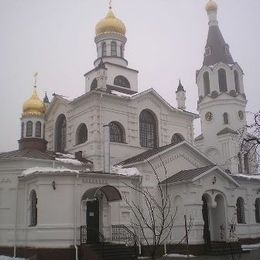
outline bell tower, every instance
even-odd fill
[[[125,58],[125,46],[127,41],[126,34],[126,28],[123,22],[118,18],[115,15],[110,4],[107,15],[96,24],[95,33],[95,41],[97,52],[97,57],[94,63],[94,69],[85,74],[85,88],[86,92],[94,90],[99,90],[109,92],[113,91],[122,92],[128,94],[135,94],[138,90],[138,71],[130,68],[128,68],[128,62]],[[101,72],[100,68],[100,64],[102,64],[102,69],[106,71],[105,82],[102,82],[103,86],[102,88],[98,87],[97,82]]]
[[[195,144],[214,161],[218,164],[231,171],[237,172],[237,163],[238,143],[235,139],[237,135],[237,130],[243,127],[246,123],[245,110],[247,102],[243,82],[243,71],[237,62],[234,61],[230,51],[229,46],[225,41],[218,25],[217,13],[218,7],[215,1],[209,0],[206,6],[206,9],[209,21],[209,27],[207,40],[205,48],[203,64],[201,68],[196,74],[196,81],[198,88],[198,94],[199,98],[197,108],[199,112],[201,120],[201,126],[202,134],[195,139]]]

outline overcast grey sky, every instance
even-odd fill
[[[1,124],[0,137],[0,151],[6,151],[16,149],[20,133],[20,119],[23,102],[30,97],[32,90],[33,74],[36,70],[39,74],[38,85],[39,94],[42,98],[46,90],[50,97],[53,92],[72,98],[84,93],[84,73],[93,68],[93,62],[96,57],[96,51],[94,40],[96,23],[105,16],[108,8],[108,0],[0,0],[0,99],[0,120]],[[187,109],[196,113],[197,87],[195,83],[195,71],[201,67],[208,28],[208,20],[205,9],[206,0],[113,0],[113,9],[116,15],[125,23],[127,30],[126,58],[129,62],[129,67],[139,70],[139,91],[152,87],[166,100],[175,106],[175,91],[180,77],[187,92]],[[260,109],[259,85],[260,67],[260,0],[216,0],[219,6],[218,15],[220,27],[226,41],[230,46],[230,50],[234,60],[238,62],[243,69],[245,74],[244,80],[248,103],[247,110],[256,111]]]

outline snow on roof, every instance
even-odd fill
[[[75,155],[67,153],[66,154],[64,153],[56,152],[56,155],[60,156],[58,157],[66,158],[75,159]]]
[[[70,164],[71,164],[75,166],[80,166],[84,165],[83,163],[76,159],[68,158],[56,158],[54,159],[63,163]]]
[[[73,170],[65,168],[59,168],[43,167],[32,167],[34,168],[29,168],[25,170],[22,172],[21,176],[27,176],[34,173],[66,173],[79,173],[79,171],[75,170]]]
[[[123,168],[119,166],[115,166],[113,167],[112,168],[112,172],[113,172],[120,175],[129,176],[141,176],[141,174],[138,169],[134,167],[130,168]]]
[[[129,94],[120,92],[115,90],[111,90],[111,94],[114,94],[118,96],[125,97],[129,97],[133,96],[133,94]]]
[[[239,174],[234,174],[231,176],[235,177],[239,177],[244,178],[250,180],[260,180],[260,174],[251,175]]]

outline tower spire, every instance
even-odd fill
[[[112,0],[109,0],[109,9],[112,9]]]
[[[217,14],[218,7],[215,1],[213,0],[209,0],[206,6],[206,10],[209,18],[209,28],[207,42],[205,48],[204,60],[203,65],[209,66],[214,65],[220,62],[222,62],[226,64],[234,64],[234,62],[232,57],[229,51],[229,46],[225,41],[221,32],[218,25]]]

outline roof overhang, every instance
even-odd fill
[[[107,185],[104,186],[92,188],[88,190],[83,194],[82,199],[83,200],[92,200],[96,199],[99,191],[103,193],[105,196],[108,202],[118,201],[122,200],[122,197],[118,189],[113,186]]]

